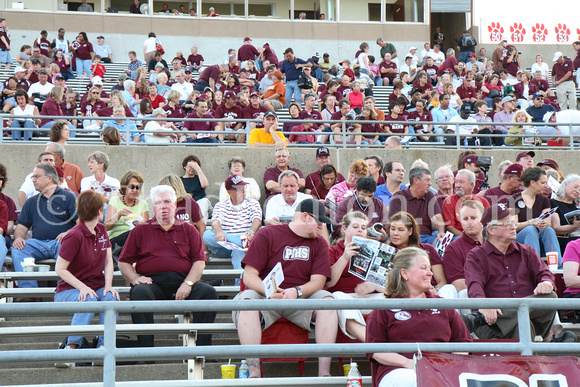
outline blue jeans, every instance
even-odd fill
[[[87,75],[87,77],[91,77],[92,73],[90,69],[92,64],[92,60],[88,59],[89,60],[84,60],[77,58],[76,59],[76,67],[77,77],[81,77],[84,71]]]
[[[563,263],[561,263],[562,257],[559,242],[557,238],[556,233],[552,227],[548,227],[543,230],[539,230],[535,226],[531,225],[521,230],[517,233],[516,242],[528,245],[536,250],[538,256],[542,257],[542,250],[544,253],[551,252],[558,252],[558,267],[561,268]]]
[[[434,231],[430,234],[420,234],[420,239],[421,243],[427,243],[433,245],[433,244],[437,238],[438,232],[439,231]]]
[[[377,140],[371,143],[371,140],[368,140],[363,138],[361,141],[361,145],[370,145],[368,144],[375,145],[381,145],[381,141],[379,140]]]
[[[232,264],[234,269],[242,269],[241,262],[247,252],[239,250],[229,250],[218,244],[215,237],[217,235],[210,228],[203,233],[203,240],[211,253],[213,257],[226,258],[232,258]],[[224,233],[228,242],[235,244],[241,247],[242,246],[241,239],[242,234],[234,233]],[[236,279],[236,285],[239,285],[239,279]]]
[[[118,301],[110,292],[103,294],[105,288],[96,289],[97,299],[89,295],[85,301],[79,301],[80,290],[74,289],[69,289],[55,293],[54,300],[56,302],[85,302],[108,301]],[[81,325],[90,325],[95,313],[74,313],[71,324],[72,326]],[[79,347],[83,340],[83,336],[69,336],[66,344],[75,344]],[[104,324],[104,313],[99,313],[99,324]],[[97,347],[103,345],[103,336],[99,334]]]
[[[317,68],[313,71],[312,72],[312,76],[314,76],[317,80],[319,82],[323,82],[323,74],[321,68]]]
[[[72,138],[76,137],[76,128],[72,125],[70,124],[68,125],[70,133],[70,138]],[[56,121],[50,121],[46,123],[39,129],[50,129],[55,122]]]
[[[297,84],[297,80],[292,80],[294,81],[287,81],[285,87],[286,85],[286,92],[285,96],[286,100],[285,108],[289,108],[289,107],[292,102],[292,95],[294,95],[294,102],[301,104],[302,92],[300,88],[299,88]]]
[[[0,270],[1,270],[5,260],[8,250],[7,244],[5,240],[4,241],[0,240]]]
[[[207,138],[197,139],[187,138],[186,143],[217,143],[218,141],[217,137],[215,138]]]
[[[57,259],[60,248],[60,243],[55,240],[41,240],[32,238],[26,240],[25,246],[20,250],[13,247],[11,251],[13,266],[16,272],[23,272],[22,265],[24,258],[31,257],[35,258],[36,261],[40,261],[48,259]],[[33,288],[38,287],[37,281],[29,280],[22,280],[17,282],[19,288]]]
[[[469,63],[469,58],[472,53],[475,53],[472,51],[466,51],[464,52],[460,52],[457,61],[459,62]]]
[[[22,140],[27,141],[32,139],[33,135],[33,130],[26,130],[22,131],[16,130],[12,130],[12,140]],[[27,119],[22,123],[14,118],[11,124],[11,128],[18,128],[35,129],[36,125],[32,119]]]

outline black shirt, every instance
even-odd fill
[[[199,177],[197,175],[192,178],[188,178],[180,177],[184,185],[186,192],[192,195],[193,199],[197,201],[201,199],[206,197],[206,193],[204,188],[202,188]]]

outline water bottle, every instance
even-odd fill
[[[357,363],[353,362],[351,364],[351,368],[347,377],[347,387],[362,387],[362,377],[357,367]]]
[[[249,378],[249,368],[246,360],[241,360],[241,364],[239,368],[239,378],[241,379],[245,378]]]

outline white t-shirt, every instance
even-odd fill
[[[542,78],[546,78],[547,75],[549,71],[549,68],[547,64],[543,62],[541,63],[543,64],[539,65],[536,63],[534,63],[531,67],[531,74],[533,75],[535,72],[540,71],[542,75]]]
[[[428,51],[427,52],[424,48],[421,52],[421,60],[424,60],[425,57],[431,57],[433,58],[434,51],[435,50],[431,49]]]
[[[573,136],[579,136],[580,140],[580,111],[576,110],[563,110],[556,113],[556,122],[560,123],[575,123],[579,124],[571,127]],[[558,128],[562,135],[570,135],[570,127],[566,125],[559,125]]]
[[[445,54],[441,51],[440,50],[437,54],[433,51],[431,55],[435,61],[436,66],[440,66],[445,60]]]
[[[275,217],[279,219],[282,218],[292,218],[295,212],[297,205],[303,200],[311,198],[311,195],[304,194],[300,192],[297,192],[297,196],[295,202],[291,205],[287,204],[284,199],[282,194],[278,194],[273,196],[267,203],[266,208],[265,215],[264,219],[271,219]]]
[[[154,37],[150,37],[144,41],[145,53],[150,53],[148,52],[156,51],[156,38]]]
[[[359,64],[361,69],[365,69],[370,72],[370,68],[366,65],[365,64],[364,58],[367,58],[367,62],[368,64],[368,58],[366,53],[362,52],[361,52],[357,58],[358,64]]]
[[[37,82],[32,84],[28,90],[28,94],[30,98],[35,93],[40,93],[41,96],[39,101],[37,102],[43,103],[45,102],[52,89],[54,85],[48,82],[43,85],[40,84],[40,82]]]
[[[152,133],[145,133],[145,143],[150,144],[167,144],[171,143],[171,137],[167,136],[162,137],[155,135]],[[150,121],[145,125],[145,131],[153,130],[173,132],[164,128],[156,121]]]
[[[94,176],[95,175],[85,177],[81,180],[81,192],[89,190],[92,190],[105,195],[110,199],[113,194],[119,190],[120,186],[119,180],[110,176],[106,174],[103,183],[99,184]]]
[[[449,123],[465,123],[465,125],[459,125],[459,134],[463,136],[467,136],[473,134],[473,130],[478,126],[474,125],[468,125],[471,123],[476,123],[477,121],[471,116],[466,119],[460,118],[462,116],[458,115],[453,117],[449,120]],[[457,126],[449,124],[448,129],[456,130]],[[466,137],[469,138],[471,137]]]

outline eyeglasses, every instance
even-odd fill
[[[139,190],[141,189],[141,185],[127,185],[127,188],[131,190]]]
[[[39,179],[40,178],[46,176],[44,175],[32,175],[31,178],[35,180]]]
[[[4,181],[5,179],[5,177],[4,176],[0,176],[0,181]]]
[[[322,225],[323,223],[318,217],[318,216],[308,213],[307,214],[315,220],[318,225]]]
[[[494,226],[499,226],[509,228],[516,228],[518,224],[518,222],[514,221],[511,222],[499,223],[498,223]]]
[[[449,179],[453,176],[449,174],[448,174],[446,175],[445,175],[437,177],[436,181],[437,180]]]
[[[425,182],[427,183],[431,183],[432,181],[432,179],[430,178],[426,178],[424,179],[420,179],[420,180]]]
[[[97,92],[91,92],[91,94],[95,95],[99,95],[101,93]]]

